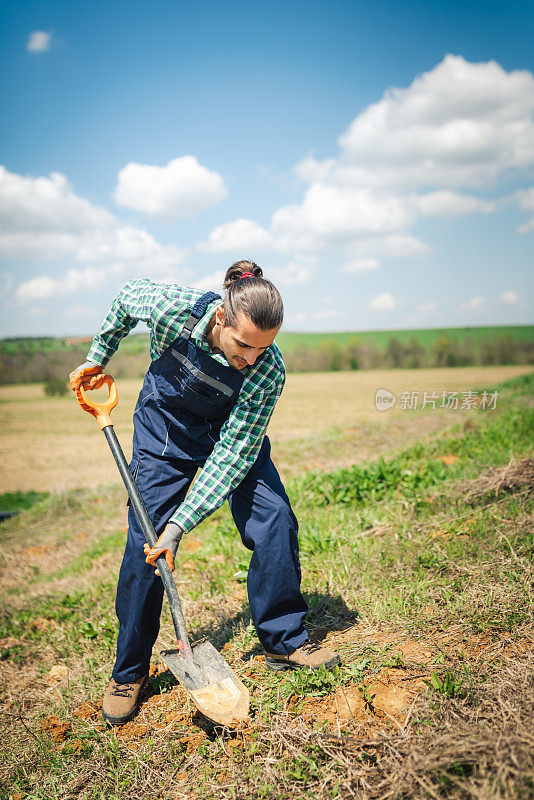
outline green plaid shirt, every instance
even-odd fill
[[[243,479],[257,458],[269,421],[285,382],[285,369],[282,355],[274,342],[257,360],[253,366],[244,368],[244,380],[237,402],[221,429],[220,437],[197,477],[190,492],[171,519],[188,532],[224,503],[229,494]],[[204,292],[197,289],[139,279],[128,282],[113,302],[98,334],[94,339],[87,357],[91,361],[105,366],[118,347],[121,340],[142,320],[150,329],[150,354],[153,361],[178,337],[194,304]],[[191,338],[197,346],[224,365],[229,364],[223,355],[212,352],[205,338],[206,327],[220,301],[215,299],[207,308],[206,312],[193,330]]]

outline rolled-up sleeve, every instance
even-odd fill
[[[237,403],[222,427],[219,439],[204,465],[187,497],[170,519],[187,532],[191,530],[224,503],[230,493],[243,479],[255,461],[264,438],[269,421],[283,388],[285,378],[282,374],[268,390],[257,391],[253,396]]]

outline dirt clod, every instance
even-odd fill
[[[451,466],[458,460],[458,456],[457,456],[453,454],[446,454],[438,457],[438,461],[439,460],[446,466]]]
[[[47,675],[46,678],[47,683],[51,686],[54,686],[64,682],[68,682],[70,675],[69,669],[64,665],[58,664],[53,666]]]
[[[63,742],[70,732],[72,728],[71,723],[67,722],[63,722],[58,719],[57,716],[50,716],[44,718],[41,723],[41,729],[49,733],[54,742]]]
[[[59,626],[55,620],[49,619],[42,617],[36,617],[33,621],[33,627],[37,630],[45,632],[51,630],[59,628]]]
[[[74,716],[84,720],[92,719],[97,715],[102,705],[101,701],[98,703],[91,701],[86,701],[74,711]]]
[[[124,725],[116,727],[116,734],[118,738],[125,739],[137,739],[145,736],[149,728],[148,724],[144,724],[133,722],[129,722]]]
[[[203,741],[207,738],[207,734],[203,731],[189,735],[182,736],[178,740],[178,744],[185,745],[187,754],[194,752]]]

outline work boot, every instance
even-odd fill
[[[123,724],[129,721],[134,717],[138,710],[140,693],[148,677],[147,675],[129,683],[119,684],[112,680],[108,686],[103,699],[102,708],[102,716],[109,723],[113,725],[118,725]]]
[[[267,667],[273,671],[302,668],[319,669],[323,664],[325,668],[331,668],[341,663],[340,655],[325,647],[322,647],[308,639],[292,653],[288,655],[271,654],[265,651],[265,662]]]

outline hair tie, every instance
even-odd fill
[[[244,273],[240,275],[238,279],[254,277],[256,277],[253,273],[249,272],[244,272]]]

